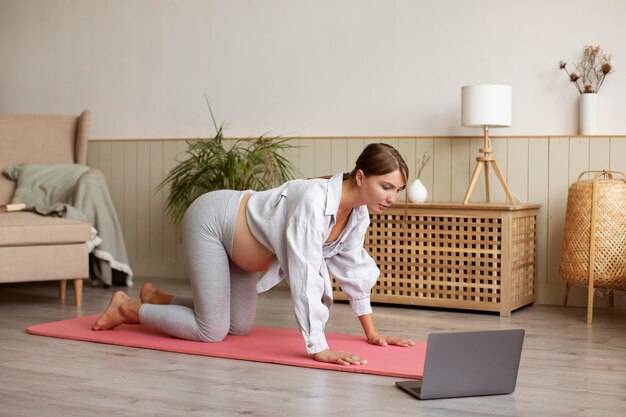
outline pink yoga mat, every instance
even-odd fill
[[[91,326],[100,315],[95,315],[27,327],[30,334],[62,338],[182,353],[253,361],[322,369],[408,378],[422,378],[426,346],[426,342],[416,342],[415,346],[405,348],[393,346],[382,347],[368,344],[362,336],[326,333],[327,340],[332,349],[352,352],[367,360],[368,364],[344,366],[318,362],[310,358],[306,353],[302,337],[297,330],[257,326],[246,336],[229,336],[221,343],[204,343],[177,339],[142,324],[122,325],[113,330],[101,331],[92,331]]]

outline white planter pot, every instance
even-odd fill
[[[408,189],[408,197],[411,202],[416,203],[421,203],[427,200],[428,192],[426,188],[419,179],[415,179]]]
[[[597,94],[593,93],[589,93],[585,94],[581,94],[579,102],[579,135],[594,135],[598,133],[597,119],[598,109]]]

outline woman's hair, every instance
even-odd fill
[[[409,170],[407,164],[397,150],[393,146],[383,143],[372,143],[365,148],[357,159],[354,168],[350,174],[350,178],[354,179],[358,170],[362,170],[366,176],[371,176],[384,175],[392,172],[398,170],[403,174],[405,183],[409,180]]]

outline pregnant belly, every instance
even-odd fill
[[[252,234],[248,226],[246,218],[246,204],[251,194],[247,194],[243,198],[239,207],[235,229],[232,256],[232,260],[237,266],[246,271],[251,272],[258,272],[267,270],[268,266],[275,259],[275,254],[259,242]]]

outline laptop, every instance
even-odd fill
[[[515,389],[525,330],[521,329],[506,330],[434,333],[428,336],[424,369],[422,380],[400,381],[396,382],[397,387],[422,400],[431,399],[504,394],[511,394]]]

